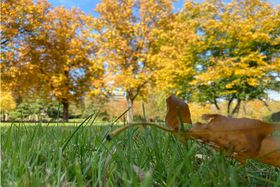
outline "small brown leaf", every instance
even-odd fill
[[[180,124],[180,120],[182,120],[183,123],[187,123],[192,124],[191,117],[188,105],[182,100],[173,95],[172,95],[166,99],[167,105],[167,110],[168,108],[167,114],[165,120],[166,120],[166,124],[171,128],[176,130],[178,129]]]

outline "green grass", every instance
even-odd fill
[[[144,130],[130,129],[121,135],[115,138],[109,142],[105,140],[108,131],[112,130],[109,126],[101,125],[103,126],[89,125],[81,128],[73,137],[62,153],[62,147],[69,136],[75,131],[76,127],[72,126],[67,126],[38,124],[30,126],[26,124],[9,124],[1,127],[1,186],[8,186],[118,186],[216,186],[226,187],[231,186],[280,186],[280,170],[270,166],[253,161],[249,161],[246,165],[241,165],[236,161],[224,156],[220,153],[213,150],[206,146],[191,141],[186,144],[182,144],[171,136],[157,129],[149,128],[145,128]],[[141,174],[145,175],[143,180],[139,180],[139,174],[132,168],[136,166],[141,168]],[[202,154],[203,158],[197,158],[196,154]]]

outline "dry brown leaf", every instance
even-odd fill
[[[182,122],[191,123],[190,112],[188,106],[184,101],[177,98],[172,94],[166,101],[168,110],[166,117],[166,124],[173,129],[172,134],[179,136],[181,141],[184,142],[189,139],[195,139],[211,146],[219,150],[226,150],[235,158],[241,162],[244,162],[248,159],[256,159],[264,163],[270,164],[275,166],[280,167],[280,139],[267,136],[276,130],[280,129],[280,125],[274,125],[263,122],[259,120],[246,118],[232,118],[216,114],[205,114],[201,117],[206,120],[210,120],[209,123],[204,124],[198,123],[188,130],[188,132],[177,132],[180,123],[178,115],[182,115]]]
[[[183,123],[187,123],[192,124],[190,112],[188,105],[182,100],[179,99],[173,95],[172,95],[166,99],[167,105],[167,114],[165,120],[166,120],[166,124],[171,128],[176,130],[178,129],[180,124],[180,120],[182,120]]]
[[[267,136],[276,130],[280,129],[279,125],[268,124],[259,120],[252,119],[246,118],[231,118],[216,114],[207,114],[202,116],[205,119],[211,119],[208,124],[204,124],[198,123],[188,130],[188,132],[181,132],[180,137],[181,141],[184,142],[190,138],[198,140],[215,148],[221,150],[227,150],[232,156],[238,160],[243,163],[248,159],[256,159],[264,163],[270,164],[275,166],[280,167],[280,140],[272,137]],[[178,132],[173,132],[173,134],[178,135]]]
[[[208,124],[195,126],[189,130],[190,135],[197,138],[201,139],[205,139],[210,142],[213,142],[217,144],[222,147],[225,147],[231,149],[240,153],[244,153],[250,157],[257,156],[262,142],[265,137],[270,134],[279,127],[276,125],[271,125],[258,120],[246,118],[239,118],[241,119],[226,117],[218,114],[210,115],[209,114],[202,116],[207,119],[212,118]]]

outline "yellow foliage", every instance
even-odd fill
[[[16,108],[16,104],[14,99],[11,93],[11,92],[4,91],[0,91],[0,111],[2,112],[6,112],[12,110]]]
[[[257,87],[259,83],[259,81],[257,79],[253,78],[249,78],[248,80],[247,78],[247,82],[250,86],[254,87]]]
[[[154,79],[154,75],[155,63],[148,59],[148,50],[153,43],[156,37],[155,31],[159,21],[164,18],[170,16],[172,9],[172,1],[168,0],[159,1],[151,0],[141,0],[137,1],[129,0],[122,1],[112,0],[102,0],[100,4],[97,5],[96,10],[101,16],[97,19],[96,28],[101,34],[96,38],[100,45],[99,56],[101,58],[109,64],[108,69],[111,74],[110,79],[111,85],[113,88],[118,87],[124,88],[129,99],[133,100],[138,96],[144,96],[148,89],[147,85]]]
[[[200,15],[196,18],[200,21],[200,27],[204,33],[200,36],[206,41],[205,45],[208,53],[207,64],[201,64],[205,69],[197,73],[191,83],[192,86],[206,85],[211,86],[215,84],[222,85],[223,90],[216,90],[222,95],[226,96],[239,94],[246,87],[257,87],[262,86],[264,88],[268,87],[275,78],[269,74],[272,72],[279,72],[279,55],[277,55],[277,49],[275,46],[279,38],[277,33],[280,27],[279,16],[279,10],[265,2],[258,0],[248,1],[250,0],[242,1],[235,0],[227,4],[221,4],[220,1],[206,1],[201,4],[187,4],[189,13],[195,9],[197,9],[204,13]]]

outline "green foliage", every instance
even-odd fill
[[[15,110],[11,111],[9,114],[10,119],[13,120],[22,120],[27,118],[27,117],[35,114],[38,115],[42,112],[43,108],[43,103],[41,102],[42,101],[36,100],[35,101],[23,102],[17,106]]]
[[[58,103],[52,103],[48,104],[46,111],[48,115],[50,118],[55,119],[61,118],[63,117],[62,115],[63,113],[61,105]]]
[[[57,102],[49,102],[37,99],[33,100],[30,100],[24,101],[21,103],[13,110],[8,113],[9,120],[26,120],[33,121],[42,120],[59,119],[63,117],[62,106]],[[70,113],[71,117],[74,117],[73,114]]]

